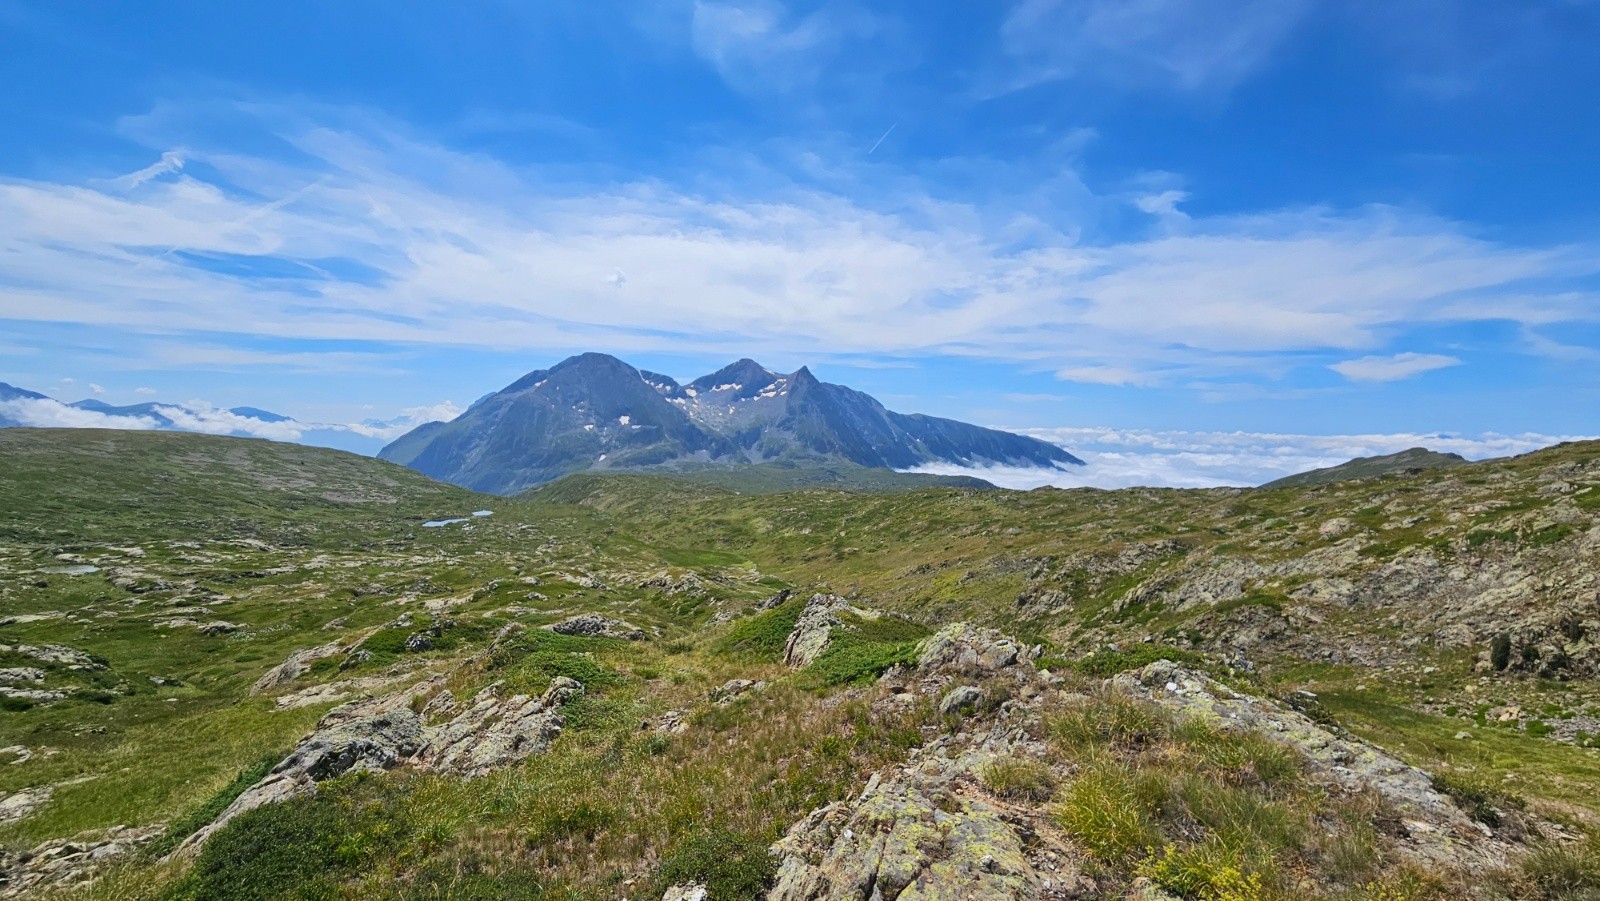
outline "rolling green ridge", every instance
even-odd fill
[[[658,898],[671,882],[706,881],[739,898],[771,880],[765,848],[818,807],[858,796],[871,773],[904,764],[926,741],[964,728],[926,702],[887,706],[892,683],[940,627],[963,620],[1017,637],[1088,698],[1104,677],[1163,658],[1187,662],[1263,698],[1314,697],[1314,716],[1465,786],[1486,786],[1578,837],[1600,817],[1600,657],[1589,637],[1600,625],[1600,443],[1562,445],[1523,457],[1295,488],[1010,491],[876,475],[757,468],[672,475],[576,474],[509,499],[471,493],[378,460],[294,445],[182,434],[11,429],[0,435],[0,670],[40,670],[1,683],[0,798],[46,793],[21,816],[0,818],[0,845],[17,855],[44,842],[121,827],[150,827],[163,853],[218,813],[341,703],[435,680],[462,701],[487,688],[535,697],[567,678],[584,686],[547,752],[472,780],[416,768],[342,777],[308,797],[258,809],[227,825],[199,857],[160,862],[152,851],[132,854],[74,897],[279,897],[247,887],[273,885],[295,897]],[[1237,781],[1209,761],[1221,741],[1162,725],[1158,743],[1054,733],[1053,776],[1008,763],[989,790],[1051,811],[1109,899],[1147,870],[1174,886],[1211,829],[1155,803],[1124,845],[1093,819],[1094,790],[1159,773],[1204,802],[1320,805],[1308,784]],[[1386,852],[1339,875],[1287,825],[1281,837],[1231,861],[1256,893],[1179,895],[1204,900],[1297,895],[1294,867],[1353,898],[1448,897],[1358,892],[1405,882]],[[785,643],[814,592],[884,614],[842,614],[830,648],[803,670],[784,666]],[[587,612],[627,621],[644,639],[557,634],[541,628]],[[252,687],[296,651],[339,646],[269,691]],[[761,690],[708,701],[732,679],[762,681]],[[1172,861],[1140,851],[1142,841],[1173,842]],[[1511,887],[1504,898],[1573,896]]]

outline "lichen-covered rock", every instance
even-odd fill
[[[983,698],[983,692],[974,686],[964,685],[953,689],[944,696],[939,705],[940,713],[946,715],[963,714],[975,710]]]
[[[945,627],[922,643],[918,650],[918,664],[920,668],[947,670],[968,674],[979,674],[997,671],[1014,665],[1026,657],[1024,650],[1016,641],[993,629],[981,629],[966,623],[957,623]]]
[[[561,634],[577,636],[617,638],[633,641],[645,640],[647,636],[643,630],[625,621],[592,613],[575,616],[549,626],[550,630]]]
[[[562,705],[584,693],[583,685],[569,678],[557,677],[541,697],[517,695],[505,699],[500,684],[491,685],[476,696],[470,707],[430,733],[426,746],[418,756],[419,762],[440,771],[468,777],[477,777],[548,749],[566,724],[559,710]]]
[[[743,695],[753,691],[758,692],[764,690],[767,686],[766,681],[757,681],[745,679],[732,679],[710,692],[708,696],[710,700],[719,704],[725,704]]]
[[[839,616],[847,612],[865,616],[869,613],[852,606],[844,598],[828,594],[816,594],[809,600],[786,642],[783,661],[790,667],[803,668],[812,662],[825,651],[831,641],[832,631],[843,624]]]
[[[896,899],[900,901],[934,901],[938,899],[1031,899],[1045,897],[1044,880],[1026,858],[1021,837],[1004,820],[1000,810],[985,801],[952,793],[918,779],[881,781],[875,776],[857,800],[823,807],[799,823],[773,848],[780,861],[778,877],[768,901],[812,901],[816,899]]]
[[[1112,686],[1135,696],[1143,697],[1169,709],[1231,731],[1256,733],[1292,747],[1305,756],[1312,776],[1347,792],[1375,791],[1405,819],[1406,834],[1398,845],[1399,850],[1422,862],[1484,872],[1505,865],[1511,846],[1494,838],[1489,828],[1472,820],[1448,797],[1436,790],[1428,773],[1404,763],[1376,747],[1358,739],[1335,735],[1304,715],[1267,700],[1240,693],[1172,661],[1157,661],[1143,668],[1118,675],[1111,680]]]
[[[392,696],[348,704],[329,712],[306,738],[264,778],[239,796],[215,821],[188,838],[175,854],[194,849],[233,818],[257,807],[314,791],[315,784],[353,771],[379,771],[389,769],[420,751],[425,741],[420,718],[409,709],[410,692]]]
[[[706,887],[698,884],[674,885],[667,889],[663,896],[662,901],[712,901]]]

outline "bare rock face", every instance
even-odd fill
[[[591,613],[575,616],[547,627],[551,630],[560,634],[578,636],[616,638],[637,641],[645,640],[647,636],[643,630],[625,621]]]
[[[489,686],[475,697],[470,707],[441,726],[430,730],[427,743],[418,756],[418,762],[437,770],[470,778],[480,776],[546,750],[564,728],[566,722],[559,711],[562,705],[584,694],[583,685],[569,678],[557,677],[547,691],[538,698],[521,695],[504,698],[500,683]]]
[[[312,664],[320,660],[345,653],[345,647],[337,641],[320,646],[296,650],[289,655],[282,663],[265,673],[252,687],[250,693],[254,695],[260,695],[289,684],[309,670]]]
[[[277,802],[313,791],[316,783],[354,771],[385,771],[419,752],[425,741],[419,717],[409,709],[410,692],[390,697],[347,704],[328,713],[305,739],[262,780],[244,792],[211,824],[189,837],[175,854],[197,847],[234,817],[265,804]]]
[[[1351,792],[1371,790],[1380,795],[1404,817],[1407,835],[1398,845],[1399,850],[1425,864],[1449,865],[1482,872],[1504,866],[1512,849],[1485,826],[1472,820],[1448,797],[1434,789],[1430,775],[1359,739],[1337,736],[1300,713],[1264,699],[1242,694],[1172,661],[1160,661],[1110,679],[1111,686],[1180,713],[1233,731],[1258,733],[1303,753],[1313,776],[1338,789]]]
[[[769,901],[809,901],[813,899],[895,898],[899,901],[933,901],[937,899],[1028,899],[1044,897],[1043,880],[1027,860],[1020,837],[1004,820],[1000,810],[983,800],[942,791],[926,778],[911,777],[892,781],[873,779],[855,802],[837,803],[820,809],[795,826],[773,849],[782,859],[776,885],[768,895]]]
[[[920,668],[946,670],[975,675],[994,672],[1011,666],[1030,657],[1017,642],[992,629],[981,629],[966,623],[958,623],[945,627],[922,643],[919,649],[918,664]]]
[[[810,599],[786,642],[784,656],[785,665],[795,668],[804,668],[824,652],[830,643],[833,629],[842,625],[839,615],[849,612],[875,619],[877,614],[855,608],[844,599],[835,595],[817,594]]]
[[[138,827],[119,826],[82,833],[71,838],[48,841],[20,854],[0,851],[0,896],[13,897],[41,888],[84,884],[91,881],[101,866],[127,856],[160,835],[165,829],[164,823]]]
[[[698,884],[674,885],[667,889],[663,896],[662,901],[712,901],[706,887]]]
[[[53,785],[43,785],[24,789],[8,794],[0,794],[0,824],[4,824],[24,818],[49,800],[53,792]]]

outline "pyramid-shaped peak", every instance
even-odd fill
[[[745,358],[737,361],[711,374],[701,377],[689,385],[698,392],[704,392],[724,390],[757,390],[773,383],[780,377],[753,360]]]

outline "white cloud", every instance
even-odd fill
[[[1002,43],[1015,68],[1004,76],[1008,89],[1064,78],[1081,78],[1139,85],[1151,84],[1186,91],[1229,90],[1266,63],[1273,52],[1316,5],[1316,0],[1022,0],[1012,9],[1001,30]]]
[[[1078,366],[1061,369],[1056,374],[1058,379],[1083,383],[1119,386],[1146,386],[1155,384],[1157,380],[1153,374],[1119,366]]]
[[[581,346],[743,355],[972,355],[1026,362],[1052,361],[1072,379],[1143,385],[1181,364],[1187,376],[1257,375],[1269,368],[1265,355],[1307,351],[1364,352],[1419,324],[1497,320],[1539,325],[1600,318],[1600,302],[1570,282],[1600,265],[1586,248],[1519,248],[1475,238],[1454,223],[1389,209],[1275,211],[1252,216],[1200,217],[1174,223],[1160,236],[1097,244],[1004,211],[945,201],[910,182],[847,195],[789,184],[757,192],[709,180],[700,194],[651,183],[554,187],[550,172],[510,168],[481,155],[459,154],[368,123],[340,130],[281,121],[264,118],[302,154],[296,163],[190,148],[193,165],[129,191],[38,180],[0,180],[0,245],[13,249],[0,296],[0,317],[172,334],[223,332],[299,340],[378,341],[522,350]],[[379,365],[373,355],[260,352],[211,347],[190,338],[158,349],[163,365],[295,366],[308,372]],[[252,277],[249,266],[206,265],[204,259],[305,270],[301,278]],[[628,263],[620,291],[618,260]]]
[[[1146,213],[1161,217],[1170,217],[1188,219],[1187,215],[1178,209],[1178,205],[1188,199],[1189,194],[1184,191],[1172,189],[1155,194],[1142,196],[1135,198],[1134,203],[1137,208]]]
[[[159,160],[146,167],[117,179],[118,185],[126,190],[135,189],[153,179],[165,174],[178,172],[183,168],[185,161],[181,151],[169,151],[162,154]]]
[[[0,421],[9,420],[20,426],[42,428],[93,428],[135,430],[152,430],[161,427],[157,421],[148,417],[117,416],[76,408],[51,399],[28,398],[0,401]]]
[[[229,410],[216,407],[204,401],[190,401],[184,406],[157,405],[154,411],[170,419],[177,430],[220,435],[248,436],[283,441],[298,441],[307,427],[293,420],[270,422],[234,413]]]
[[[88,387],[93,395],[99,396],[104,394],[106,389],[101,385],[94,383],[90,383]]]
[[[815,82],[848,42],[872,37],[879,31],[879,20],[863,11],[835,3],[805,15],[795,15],[778,0],[694,0],[690,34],[694,51],[712,65],[732,87],[750,92],[786,91]]]
[[[1565,441],[1590,440],[1590,436],[1560,436],[1529,433],[1510,435],[1490,433],[1474,436],[1414,433],[1338,435],[1133,430],[1106,428],[1019,429],[1018,431],[1061,445],[1085,461],[1086,465],[1058,471],[1015,467],[969,468],[941,465],[916,470],[951,475],[974,475],[1004,487],[1026,489],[1047,485],[1112,489],[1137,486],[1180,487],[1252,486],[1304,471],[1336,465],[1357,457],[1389,454],[1421,445],[1438,452],[1453,452],[1474,460],[1522,454]]]
[[[459,416],[465,410],[453,402],[445,401],[437,404],[405,408],[398,417],[387,420],[369,420],[365,422],[322,427],[347,431],[366,437],[390,441],[425,423],[433,421],[450,421]]]
[[[1389,356],[1366,356],[1330,365],[1329,368],[1353,381],[1391,381],[1408,378],[1429,371],[1459,365],[1463,362],[1458,358],[1446,355],[1405,352]]]
[[[141,396],[153,396],[158,393],[155,388],[145,387],[139,387],[134,389],[134,394]]]

